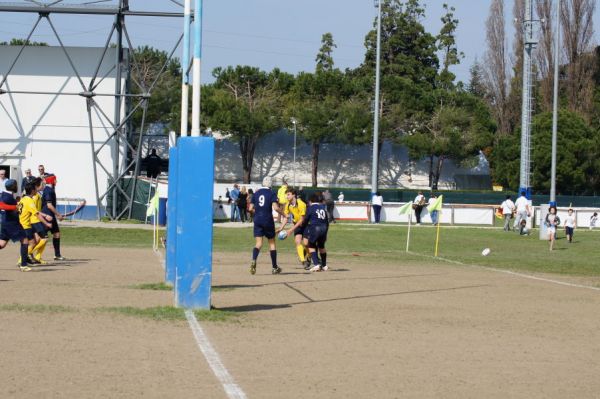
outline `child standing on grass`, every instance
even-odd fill
[[[591,216],[590,221],[589,229],[591,230],[596,227],[597,219],[598,221],[598,216],[597,212],[593,212],[595,213]]]
[[[575,216],[573,212],[573,208],[568,210],[568,215],[565,219],[565,223],[564,224],[565,228],[565,232],[569,243],[572,243],[574,228],[576,227],[576,223]]]
[[[555,239],[556,233],[556,227],[560,224],[560,220],[557,214],[557,210],[555,206],[551,206],[549,209],[549,213],[546,216],[545,220],[545,224],[547,228],[547,232],[550,245],[550,251],[552,251],[554,246]]]

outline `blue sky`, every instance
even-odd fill
[[[372,0],[204,0],[203,82],[211,81],[210,71],[217,66],[245,64],[268,70],[277,67],[287,72],[312,71],[314,67],[314,59],[320,45],[321,34],[331,32],[338,46],[334,53],[335,65],[341,68],[354,67],[360,64],[364,55],[364,36],[372,26],[376,13]],[[456,16],[460,21],[457,37],[459,50],[465,53],[465,59],[453,70],[460,80],[468,80],[469,69],[476,57],[481,59],[485,48],[485,26],[490,0],[425,0],[427,18],[423,22],[431,33],[437,33],[441,25],[442,5],[445,1],[456,8]],[[109,31],[112,19],[108,17],[53,15],[53,20],[65,44],[76,46],[102,46]],[[147,44],[165,50],[171,49],[182,29],[182,21],[178,19],[130,17],[127,23],[134,46]],[[23,37],[29,32],[37,16],[30,14],[0,13],[0,42],[15,37]],[[181,11],[180,7],[169,0],[130,0],[132,9],[148,10]],[[38,29],[33,39],[57,44],[50,29],[45,22]],[[506,0],[508,29],[512,30],[512,0]],[[600,6],[594,20],[596,30],[600,29]],[[82,3],[83,0],[65,0],[65,3]],[[181,48],[175,53],[181,57]],[[110,4],[116,1],[112,0],[103,4]],[[594,36],[597,43],[598,34]]]

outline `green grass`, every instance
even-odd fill
[[[128,307],[112,307],[98,308],[97,311],[107,313],[119,314],[127,316],[143,318],[159,321],[181,321],[186,320],[183,309],[169,306],[142,308]],[[198,310],[194,312],[198,320],[203,321],[220,322],[231,321],[237,318],[240,314],[232,312],[215,309],[209,310]]]
[[[557,250],[550,252],[546,241],[538,240],[538,230],[533,230],[531,236],[520,236],[515,233],[507,233],[499,229],[464,227],[459,228],[442,226],[440,232],[439,256],[459,262],[514,270],[588,276],[600,276],[600,267],[592,260],[600,257],[600,231],[576,230],[574,243],[568,245],[561,230],[556,244]],[[407,225],[379,225],[339,223],[331,226],[327,246],[331,258],[346,258],[354,255],[363,259],[366,264],[379,261],[406,263],[438,262],[422,256],[405,253]],[[68,245],[140,248],[150,248],[152,243],[152,231],[138,229],[64,228],[64,242]],[[214,230],[213,250],[219,252],[233,252],[248,257],[254,244],[251,228],[223,228],[216,226]],[[412,226],[410,251],[424,255],[433,255],[436,230],[429,226]],[[293,241],[289,238],[284,241],[277,241],[279,252],[294,254]],[[491,249],[491,254],[486,257],[481,256],[481,250],[487,247]]]
[[[164,291],[171,291],[173,290],[173,286],[169,284],[167,284],[163,282],[158,282],[160,283],[149,283],[134,285],[130,286],[130,288],[143,290]]]
[[[61,227],[61,244],[73,246],[89,246],[112,247],[147,248],[151,248],[153,241],[153,232],[149,230],[136,229],[110,228],[69,227],[68,227]]]
[[[31,313],[67,313],[76,312],[77,310],[73,308],[57,305],[28,304],[23,304],[14,303],[8,304],[0,305],[0,311],[24,312]]]

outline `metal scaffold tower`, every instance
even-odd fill
[[[523,22],[524,44],[523,65],[522,108],[521,147],[520,172],[520,185],[519,192],[525,192],[528,199],[531,199],[531,183],[530,179],[531,175],[531,122],[533,107],[534,84],[535,80],[533,74],[532,61],[533,51],[537,45],[538,41],[534,34],[533,5],[533,0],[525,0],[525,19]]]
[[[81,4],[66,4],[61,0],[47,1],[31,0],[27,2],[0,2],[0,12],[38,14],[38,17],[12,62],[0,81],[0,95],[17,93],[35,95],[43,94],[79,96],[86,103],[87,115],[94,172],[95,191],[98,208],[97,214],[98,220],[103,213],[113,220],[131,216],[141,160],[142,140],[146,123],[147,108],[153,92],[160,78],[165,72],[184,35],[180,35],[155,79],[149,84],[131,77],[130,71],[139,69],[136,50],[127,29],[126,17],[150,17],[183,18],[183,12],[171,12],[130,10],[130,0],[119,0],[110,5],[97,5],[106,1],[87,1]],[[39,25],[44,20],[48,23],[81,88],[80,92],[67,93],[63,92],[20,91],[11,91],[5,84],[14,67]],[[78,70],[52,19],[52,14],[93,15],[102,15],[114,17],[100,60],[93,76],[89,82],[85,82]],[[96,141],[95,129],[92,123],[94,114],[110,127],[110,132],[104,141]],[[111,119],[107,113],[94,99],[94,97],[114,97],[114,115]],[[116,76],[114,93],[102,93],[97,91],[99,84],[112,73]],[[107,73],[100,76],[99,72],[110,47],[115,47],[116,53],[114,63]],[[130,123],[136,112],[142,112],[142,117],[137,139],[134,143]],[[112,165],[103,164],[98,155],[105,146],[112,148]],[[105,175],[108,180],[108,186],[104,192],[100,192],[98,180]],[[133,169],[133,183],[125,189],[123,183]],[[131,154],[131,158],[120,159],[123,147]],[[104,206],[102,201],[108,201],[110,195],[110,206]],[[183,7],[179,2],[172,0],[167,1]],[[138,93],[132,93],[134,84]],[[189,66],[184,65],[184,74]],[[124,204],[120,209],[118,204]]]

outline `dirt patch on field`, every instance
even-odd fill
[[[417,264],[398,261],[381,263],[374,257],[331,256],[332,271],[307,275],[289,255],[280,256],[284,274],[271,276],[266,254],[260,254],[258,273],[252,277],[248,272],[248,254],[214,254],[213,305],[220,309],[243,313],[239,322],[201,323],[230,373],[249,398],[420,398],[433,397],[456,398],[494,397],[595,398],[600,390],[600,341],[600,292],[534,281],[481,269],[442,264]],[[121,306],[146,307],[172,305],[172,292],[130,289],[135,284],[159,282],[164,278],[159,259],[149,250],[69,248],[64,253],[74,260],[41,268],[37,272],[21,273],[14,265],[17,254],[13,245],[0,261],[0,305],[58,305],[56,312],[0,310],[0,347],[3,371],[0,375],[0,396],[24,398],[55,397],[186,397],[225,398],[226,394],[203,359],[186,322],[162,322],[96,312],[99,307]]]

